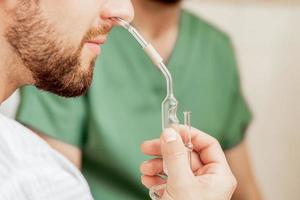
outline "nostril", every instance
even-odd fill
[[[106,20],[111,18],[116,17],[120,18],[128,22],[130,22],[133,20],[134,14],[134,10],[130,0],[122,0],[122,1],[115,2],[117,1],[109,1],[102,7],[100,17],[102,20]]]
[[[129,29],[130,28],[130,24],[126,21],[118,17],[112,17],[114,18],[110,18],[114,23],[119,25],[126,29]]]

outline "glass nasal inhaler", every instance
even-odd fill
[[[167,89],[166,90],[167,94],[161,105],[162,111],[162,131],[169,127],[173,124],[178,124],[179,122],[177,116],[177,112],[178,102],[174,95],[173,90],[173,80],[171,74],[168,69],[163,62],[163,60],[161,57],[151,44],[145,41],[145,39],[140,35],[136,29],[127,22],[119,18],[111,18],[116,22],[124,28],[129,31],[142,47],[145,52],[149,57],[152,61],[154,65],[158,68],[165,78],[166,82]],[[186,132],[187,135],[183,139],[188,150],[189,158],[190,163],[192,149],[193,149],[191,141],[191,124],[190,120],[191,116],[191,112],[184,112],[184,123],[187,129]],[[150,189],[150,196],[154,199],[160,199],[159,194],[151,194],[156,192]],[[168,173],[164,164],[164,170],[166,174]],[[151,189],[155,191],[155,186]]]

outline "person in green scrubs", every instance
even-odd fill
[[[112,200],[128,200],[149,199],[148,191],[141,185],[139,167],[140,163],[148,158],[140,152],[140,145],[143,141],[158,137],[161,130],[161,103],[166,93],[164,79],[145,54],[138,44],[126,30],[119,27],[112,30],[107,42],[103,47],[102,57],[97,61],[92,86],[86,95],[77,99],[69,100],[46,93],[42,93],[31,87],[24,88],[21,92],[22,99],[16,119],[39,133],[50,145],[62,153],[81,169],[89,184],[95,200],[107,199]],[[186,110],[191,110],[193,114],[192,121],[193,126],[217,138],[225,151],[229,163],[239,183],[234,199],[261,199],[251,171],[244,140],[245,130],[251,121],[251,114],[241,92],[237,66],[231,41],[227,35],[204,20],[180,8],[180,0],[132,0],[135,10],[136,17],[133,23],[137,28],[153,45],[163,57],[173,76],[175,86],[174,91],[179,103],[179,114]],[[181,122],[183,115],[179,115]]]

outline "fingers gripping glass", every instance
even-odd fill
[[[120,18],[112,18],[113,22],[114,21],[127,30],[137,41],[140,44],[144,51],[149,57],[153,63],[160,71],[163,75],[166,81],[166,91],[167,93],[165,98],[162,103],[161,107],[162,115],[162,130],[163,130],[169,127],[173,124],[178,124],[179,122],[177,115],[178,102],[174,95],[173,90],[173,80],[171,74],[168,69],[164,63],[162,58],[152,45],[146,41],[136,29],[127,22]],[[153,200],[161,199],[162,194],[165,189],[165,185],[158,185],[160,186],[155,186],[150,189],[150,195]],[[191,143],[190,129],[191,128],[187,128],[187,136],[184,140],[188,149],[193,149],[192,148]],[[190,127],[190,112],[185,112],[184,114],[185,124]],[[189,150],[189,160],[191,151]],[[167,175],[166,169],[165,172]]]

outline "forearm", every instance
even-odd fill
[[[227,159],[232,170],[238,182],[238,185],[232,199],[235,200],[259,200],[263,199],[256,181],[253,172],[247,149],[245,142],[243,142],[234,148],[225,152]]]
[[[81,150],[78,148],[74,146],[53,138],[42,133],[38,131],[33,129],[34,128],[29,127],[31,130],[48,143],[49,145],[50,146],[61,154],[66,158],[79,169],[81,169],[82,155]]]
[[[66,158],[79,169],[81,169],[81,150],[76,147],[73,146],[64,142],[58,140],[42,134],[37,134],[46,141],[50,146],[61,154]]]
[[[239,186],[238,185],[237,189],[234,194],[232,198],[232,200],[261,200],[263,199],[261,194],[258,188],[254,182],[253,184],[249,184],[243,189],[239,188]]]

